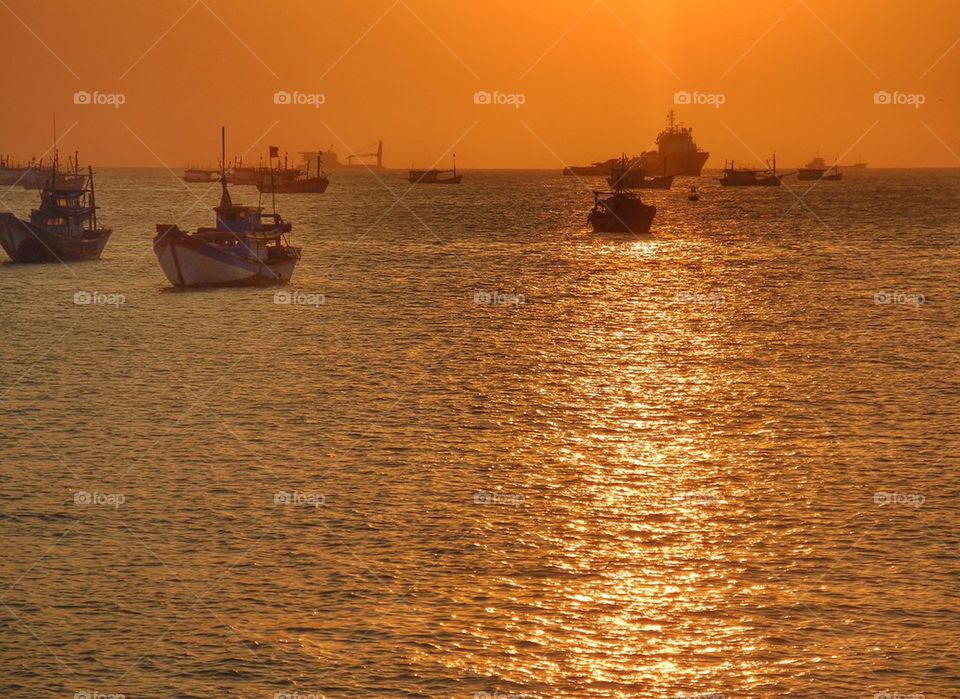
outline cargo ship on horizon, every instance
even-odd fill
[[[703,168],[710,155],[707,151],[701,150],[693,138],[693,129],[677,122],[674,110],[670,110],[667,116],[667,127],[656,136],[657,150],[645,151],[631,160],[628,167],[632,170],[641,170],[651,175],[664,177],[675,176],[700,176]],[[620,158],[612,158],[605,161],[595,162],[588,166],[571,166],[564,169],[564,175],[573,176],[609,176],[618,165]]]

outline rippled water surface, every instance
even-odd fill
[[[792,183],[790,189],[725,190],[705,176],[696,205],[686,200],[686,183],[647,196],[659,209],[650,240],[598,238],[585,230],[593,183],[541,172],[467,172],[461,187],[409,187],[402,174],[335,173],[325,195],[277,196],[304,254],[285,304],[268,288],[171,292],[150,250],[155,224],[209,225],[218,185],[185,185],[164,171],[104,171],[97,181],[101,220],[116,231],[100,263],[0,267],[0,428],[0,617],[0,685],[5,696],[40,697],[99,692],[135,697],[458,697],[873,696],[879,692],[957,697],[960,690],[960,514],[958,510],[960,171],[851,171],[842,183]],[[2,194],[4,206],[24,216],[38,195],[17,189]],[[84,291],[124,303],[77,305],[73,296]],[[254,189],[237,187],[233,199],[255,201]]]

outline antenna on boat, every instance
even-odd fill
[[[453,153],[453,173],[455,177],[456,175],[456,153]]]

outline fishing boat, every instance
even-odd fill
[[[21,220],[11,213],[0,213],[0,244],[12,261],[25,263],[60,262],[98,259],[111,235],[111,229],[98,227],[92,168],[88,167],[87,175],[78,175],[82,181],[80,188],[76,186],[76,174],[63,179],[58,170],[59,159],[55,154],[49,178],[42,187],[40,207],[32,211],[29,220]]]
[[[232,202],[227,185],[226,170],[221,168],[222,195],[219,206],[215,207],[216,219],[214,227],[201,227],[194,233],[188,233],[171,224],[158,224],[153,246],[160,265],[170,282],[177,287],[261,285],[274,285],[288,282],[301,255],[301,249],[288,244],[286,237],[293,227],[277,213],[263,213],[262,207],[246,206]],[[221,129],[222,150],[225,154],[225,130]]]
[[[9,156],[0,155],[0,185],[15,185],[20,183],[29,168],[26,164],[20,163],[12,163]]]
[[[261,181],[262,173],[266,171],[262,164],[262,159],[258,167],[244,166],[242,156],[235,159],[234,163],[227,174],[228,184],[235,185],[248,185],[255,186]]]
[[[646,170],[642,168],[637,160],[629,161],[624,154],[619,162],[615,164],[607,178],[607,182],[611,188],[615,188],[618,184],[625,189],[670,189],[674,179],[674,175],[650,176]]]
[[[185,182],[196,183],[208,183],[217,181],[218,177],[218,171],[204,168],[191,168],[184,169],[184,174],[182,178]]]
[[[733,160],[726,161],[723,174],[719,179],[721,186],[781,186],[784,175],[776,173],[776,158],[775,153],[768,169],[736,168]]]
[[[57,187],[61,190],[83,191],[85,184],[85,176],[80,172],[78,155],[76,152],[73,157],[68,157],[68,167],[66,171],[61,171],[58,163],[57,170]],[[37,163],[32,163],[21,176],[18,181],[24,189],[33,190],[41,190],[50,183],[53,175],[53,167],[45,167],[42,160]]]
[[[324,173],[322,167],[322,155],[318,155],[316,163],[317,173],[314,177],[310,177],[310,163],[306,164],[306,174],[296,170],[298,176],[291,176],[283,170],[275,171],[271,168],[260,180],[257,184],[258,192],[295,193],[324,193],[329,185],[329,180]]]
[[[457,173],[456,164],[456,157],[454,153],[453,170],[447,170],[434,169],[426,170],[418,170],[412,169],[409,171],[408,180],[411,184],[460,184],[463,175]]]
[[[656,211],[656,207],[644,204],[637,193],[627,191],[620,183],[620,177],[615,177],[613,192],[604,192],[594,191],[594,206],[586,220],[596,233],[614,233],[638,235],[644,235],[649,233]],[[614,175],[622,175],[621,171]]]
[[[697,186],[693,185],[695,186],[691,186],[688,196],[688,200],[692,202],[699,201],[700,197],[699,192]]]

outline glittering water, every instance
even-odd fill
[[[652,240],[599,239],[585,231],[591,185],[550,173],[467,173],[462,186],[409,188],[403,176],[336,173],[326,195],[277,197],[305,254],[282,304],[271,290],[170,291],[150,249],[155,224],[208,225],[218,186],[183,184],[161,171],[105,171],[97,180],[102,222],[116,231],[99,263],[0,268],[0,428],[0,618],[0,686],[7,697],[122,694],[126,697],[382,697],[873,696],[879,692],[955,697],[960,686],[958,500],[960,172],[867,170],[811,188],[726,190],[704,177],[700,203],[687,202],[685,184],[646,196],[659,207]],[[6,208],[25,215],[37,193],[15,190],[2,194]],[[256,200],[253,188],[234,188],[234,200]]]

